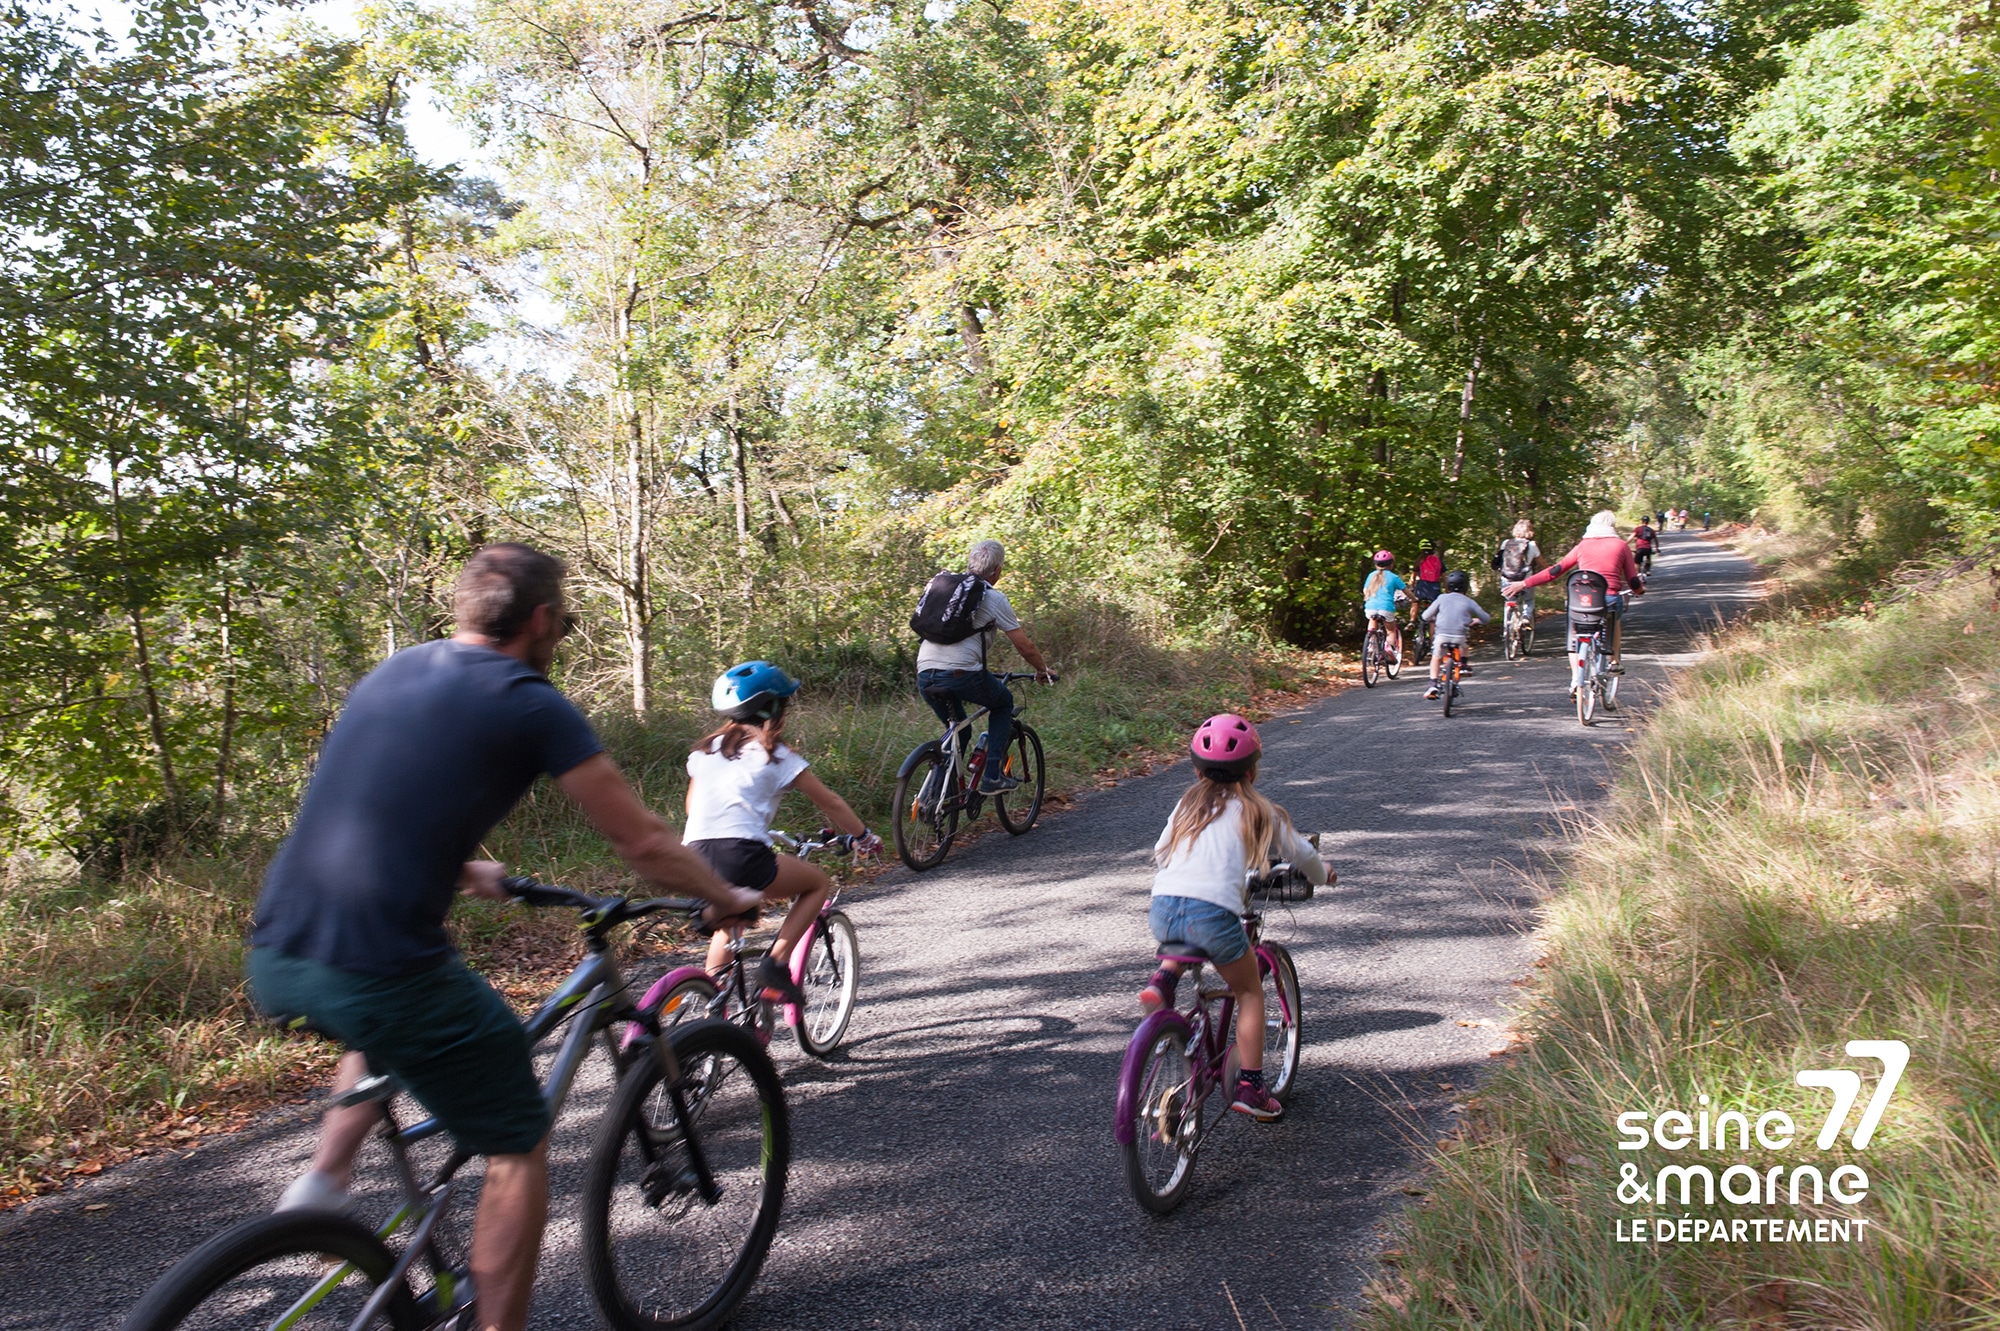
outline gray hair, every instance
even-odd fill
[[[997,540],[987,539],[975,543],[968,552],[967,567],[969,572],[989,581],[1002,570],[1005,552],[1002,544]]]

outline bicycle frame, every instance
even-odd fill
[[[552,1122],[557,1118],[592,1043],[601,1032],[619,1078],[650,1049],[667,1061],[666,1075],[677,1113],[684,1119],[688,1112],[679,1087],[680,1074],[670,1042],[660,1039],[658,1021],[623,1001],[627,983],[600,937],[593,937],[591,951],[523,1023],[532,1048],[565,1023],[570,1024],[542,1086]],[[381,1100],[382,1137],[390,1152],[405,1200],[375,1232],[385,1241],[414,1219],[416,1228],[390,1273],[352,1323],[349,1331],[361,1331],[403,1286],[408,1273],[421,1258],[430,1271],[441,1318],[470,1302],[476,1291],[439,1244],[438,1229],[454,1198],[454,1175],[472,1157],[456,1147],[427,1183],[419,1178],[409,1157],[410,1147],[445,1130],[435,1116],[405,1127],[397,1123],[392,1106],[398,1091],[387,1078],[370,1078],[334,1101],[341,1104]],[[330,1272],[300,1299],[279,1323],[285,1326],[329,1295],[350,1273],[344,1265]],[[688,1133],[686,1144],[702,1198],[712,1204],[720,1194],[698,1136]],[[610,1038],[609,1027],[623,1021],[636,1022],[650,1039],[619,1041]]]
[[[991,708],[982,707],[962,719],[948,724],[940,740],[956,790],[941,793],[940,800],[957,800],[957,806],[941,804],[941,808],[960,807],[976,818],[985,796],[980,794],[972,780],[970,765],[975,727],[990,714]],[[1014,715],[1017,722],[1025,710],[1025,703],[1014,687],[1018,681],[1035,679],[1033,672],[1010,672],[999,677],[1014,697]],[[991,762],[994,756],[989,752],[986,761]]]
[[[1123,1146],[1135,1140],[1139,1108],[1134,1095],[1139,1083],[1138,1069],[1159,1039],[1170,1032],[1178,1032],[1185,1040],[1190,1066],[1189,1104],[1200,1105],[1223,1083],[1234,1038],[1235,1001],[1231,989],[1203,986],[1204,968],[1214,965],[1208,958],[1162,951],[1160,959],[1178,962],[1186,968],[1183,980],[1193,982],[1194,998],[1185,1010],[1166,1006],[1144,1018],[1128,1043],[1120,1073],[1114,1123],[1114,1139]],[[1253,911],[1242,916],[1258,961],[1260,978],[1274,972],[1278,966],[1272,950],[1261,940],[1261,916]],[[1226,1114],[1207,1124],[1188,1148],[1193,1152]],[[1276,998],[1282,1006],[1287,1001],[1281,987]],[[1285,1019],[1296,1016],[1280,1007]]]
[[[792,949],[788,967],[794,984],[803,988],[811,950],[829,913],[836,908],[842,886],[836,881],[830,894]],[[687,979],[699,977],[715,981],[704,965],[690,964],[674,968],[653,983],[642,996],[639,1007],[654,1012],[671,990]],[[733,988],[741,1011],[746,1013],[758,1010],[750,1001],[740,957],[742,930],[732,932],[730,972],[726,983],[717,985],[716,1004],[721,1004]],[[809,840],[802,844],[781,831],[773,830],[772,837],[787,851],[805,860],[829,843]],[[796,1005],[785,1004],[783,1008],[787,1027],[797,1027],[806,1015]],[[761,1019],[753,1027],[759,1039],[768,1045],[771,1030]],[[719,1007],[712,1005],[711,1013],[719,1013]]]

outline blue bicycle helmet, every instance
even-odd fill
[[[751,661],[734,666],[716,678],[712,690],[712,705],[715,710],[737,721],[754,721],[768,719],[781,711],[786,700],[801,687],[799,682],[777,666],[765,661]]]

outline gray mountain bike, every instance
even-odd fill
[[[585,1173],[581,1243],[589,1286],[604,1320],[618,1331],[714,1331],[731,1317],[756,1280],[780,1219],[790,1157],[789,1117],[778,1073],[758,1041],[739,1026],[712,1019],[662,1032],[657,1009],[631,1003],[607,939],[617,925],[662,912],[701,915],[703,902],[596,897],[515,877],[506,888],[529,905],[577,909],[588,951],[576,968],[524,1023],[533,1044],[568,1025],[542,1088],[555,1118],[582,1063],[600,1039],[621,1077],[598,1128]],[[454,1331],[471,1326],[476,1294],[469,1271],[469,1246],[451,1214],[462,1184],[454,1177],[470,1157],[455,1149],[427,1180],[411,1160],[411,1147],[444,1131],[435,1118],[402,1126],[396,1112],[400,1086],[376,1075],[336,1098],[336,1105],[378,1102],[402,1194],[401,1204],[376,1227],[336,1213],[288,1211],[249,1218],[209,1240],[162,1276],[128,1315],[122,1331],[335,1331]]]
[[[985,800],[991,798],[998,821],[1010,834],[1019,835],[1031,829],[1040,814],[1045,784],[1042,740],[1021,718],[1022,706],[1017,700],[1009,751],[998,758],[1001,772],[1019,780],[1019,787],[1002,794],[982,795],[978,789],[986,765],[997,760],[986,751],[986,733],[982,730],[976,743],[972,739],[979,722],[990,714],[984,707],[967,718],[960,703],[953,699],[956,718],[939,739],[929,740],[912,751],[900,768],[894,797],[893,836],[900,859],[915,872],[941,864],[962,822],[968,824],[978,818]],[[1033,672],[1014,672],[999,676],[1007,688],[1037,678]]]

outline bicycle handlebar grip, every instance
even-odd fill
[[[568,889],[540,883],[531,877],[523,876],[510,876],[501,880],[501,887],[513,897],[535,907],[577,906],[588,903],[589,899]]]

